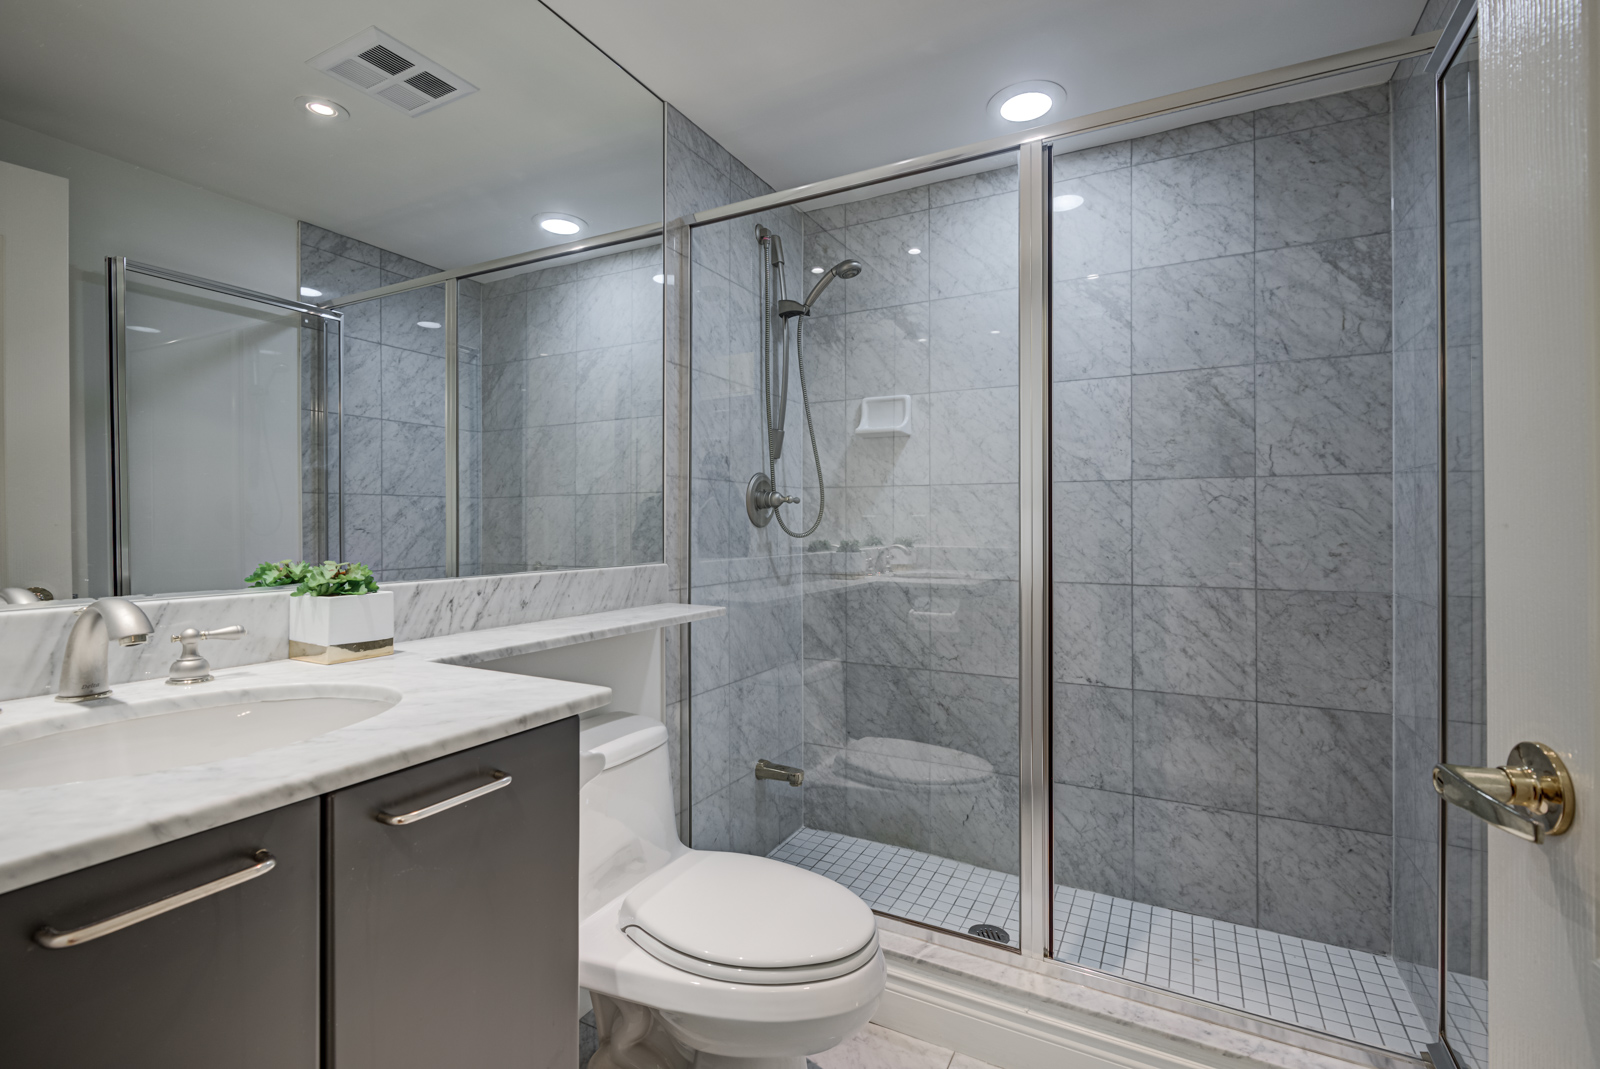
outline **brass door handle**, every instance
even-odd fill
[[[1550,748],[1537,742],[1521,742],[1512,749],[1504,766],[1488,768],[1439,764],[1433,770],[1433,786],[1443,799],[1497,827],[1530,842],[1541,843],[1545,837],[1563,834],[1571,825],[1575,808],[1572,779],[1560,757]]]

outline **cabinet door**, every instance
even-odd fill
[[[577,721],[571,718],[328,795],[326,832],[329,942],[328,1054],[332,1069],[436,1069],[443,1066],[572,1067],[576,1060],[577,916]],[[464,801],[404,824],[385,823],[462,797]]]
[[[0,897],[0,1063],[30,1069],[126,1069],[135,1065],[171,1069],[314,1069],[319,1063],[320,799],[312,799],[15,891]],[[34,938],[42,927],[67,933],[240,872],[259,873],[247,880],[87,942],[50,950]]]

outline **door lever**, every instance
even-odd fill
[[[1575,808],[1572,779],[1557,752],[1538,742],[1520,742],[1512,749],[1504,766],[1490,768],[1437,764],[1433,771],[1433,787],[1442,798],[1490,824],[1530,842],[1542,843],[1546,836],[1562,835],[1571,825]]]

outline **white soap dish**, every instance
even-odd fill
[[[908,436],[912,409],[912,397],[908,395],[891,395],[865,398],[861,404],[861,418],[855,434],[863,436]]]

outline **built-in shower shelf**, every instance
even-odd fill
[[[876,397],[870,397],[862,399],[860,421],[855,431],[855,435],[872,437],[887,436],[909,436],[912,411],[912,399],[910,395],[889,395]]]

